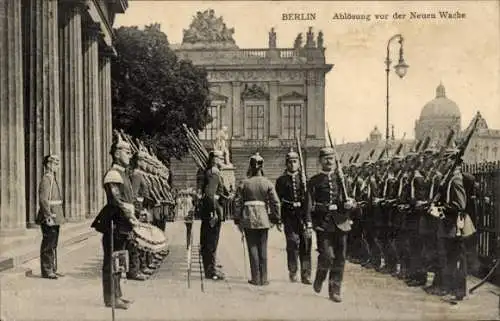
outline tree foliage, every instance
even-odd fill
[[[144,141],[146,145],[151,146],[163,160],[168,160],[172,157],[180,158],[187,153],[187,139],[181,126],[185,123],[197,133],[204,128],[211,119],[208,110],[210,105],[209,96],[209,85],[205,69],[195,66],[189,61],[179,60],[169,45],[167,35],[162,32],[159,24],[152,24],[141,30],[136,27],[121,27],[115,30],[116,37],[114,44],[118,54],[111,67],[113,115],[113,128],[123,129],[128,133]]]

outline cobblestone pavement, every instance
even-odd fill
[[[159,270],[148,281],[122,281],[124,296],[136,300],[129,310],[116,310],[116,320],[281,320],[429,320],[490,320],[499,319],[499,304],[497,288],[489,285],[483,287],[459,305],[451,305],[428,295],[421,288],[409,288],[401,281],[349,263],[346,268],[342,303],[333,303],[329,299],[325,285],[321,294],[314,294],[312,287],[288,281],[283,235],[272,229],[269,236],[269,274],[271,285],[264,287],[253,287],[247,283],[249,267],[245,270],[248,258],[244,256],[239,233],[231,222],[224,223],[221,236],[218,255],[227,279],[223,281],[201,280],[198,256],[194,250],[190,289],[187,285],[185,237],[184,223],[177,222],[168,225],[167,232],[170,244],[170,253]],[[39,260],[28,262],[24,268],[32,268],[35,274],[29,278],[15,271],[3,275],[1,279],[1,309],[2,321],[27,320],[111,320],[111,309],[103,307],[100,276],[102,250],[99,236],[59,251],[59,267],[67,276],[54,281],[39,278]],[[195,244],[199,238],[199,222],[193,226]],[[316,252],[313,256],[313,269],[316,264]]]

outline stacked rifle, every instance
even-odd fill
[[[197,136],[192,129],[187,127],[186,124],[183,124],[183,127],[188,140],[188,148],[191,155],[198,167],[203,169],[206,168],[208,159],[208,153],[207,151]]]
[[[122,130],[118,131],[114,129],[114,134],[121,137],[125,141],[129,143],[134,154],[143,161],[139,169],[143,174],[148,184],[151,198],[152,197],[151,201],[156,205],[166,205],[164,204],[174,205],[175,201],[168,181],[170,173],[169,169],[161,162],[151,148],[148,149],[142,141],[138,139],[134,139]]]

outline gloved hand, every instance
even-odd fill
[[[312,237],[312,227],[307,227],[304,231],[304,237],[308,239],[311,239]]]
[[[354,199],[350,198],[348,198],[344,203],[344,209],[349,210],[353,208],[354,208],[355,204],[355,203]]]
[[[210,227],[212,227],[213,228],[216,224],[218,220],[218,216],[213,214],[212,212],[209,222]]]

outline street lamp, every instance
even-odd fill
[[[406,74],[409,67],[404,61],[403,52],[403,42],[404,40],[401,34],[397,34],[390,38],[387,44],[386,67],[386,128],[386,154],[388,158],[390,152],[388,151],[389,143],[389,75],[390,67],[392,62],[389,57],[390,57],[390,45],[392,41],[398,39],[400,44],[399,56],[399,60],[398,65],[394,66],[395,72],[400,78],[403,78]]]

